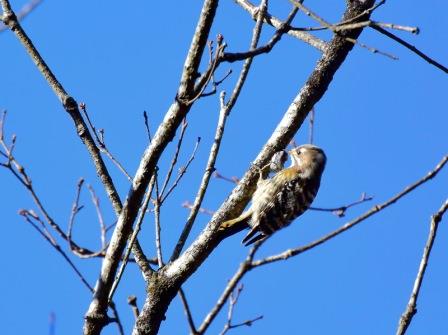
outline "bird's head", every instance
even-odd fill
[[[292,162],[291,166],[294,166],[300,169],[303,178],[308,178],[316,174],[321,175],[325,167],[326,161],[326,156],[323,150],[315,145],[309,144],[305,144],[292,149],[289,152]]]

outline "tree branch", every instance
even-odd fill
[[[413,289],[407,306],[405,311],[402,315],[399,321],[399,325],[396,334],[399,335],[404,335],[406,332],[411,322],[413,317],[417,312],[417,301],[425,273],[428,263],[430,255],[437,233],[438,227],[445,213],[448,209],[448,198],[442,205],[436,214],[431,216],[430,229],[429,235],[425,246],[417,275],[415,280]]]
[[[310,34],[299,31],[294,31],[292,27],[288,25],[285,29],[288,35],[292,36],[306,43],[323,52],[327,46],[326,42]],[[256,20],[258,7],[254,5],[248,0],[233,0],[245,10]],[[264,23],[266,23],[272,26],[277,29],[281,27],[284,22],[272,15],[267,12],[264,19]]]
[[[191,108],[191,104],[186,104],[182,101],[188,101],[194,97],[194,85],[200,63],[219,0],[205,0],[197,27],[186,59],[176,98],[166,114],[163,122],[159,127],[147,149],[145,150],[125,203],[119,217],[102,265],[100,277],[97,282],[95,293],[85,317],[84,330],[84,335],[98,335],[104,326],[103,320],[106,315],[108,297],[118,266],[119,262],[139,209],[147,186],[162,153],[173,137],[182,120]],[[158,319],[154,324],[156,333],[165,310],[157,311]],[[140,326],[147,328],[146,324]]]

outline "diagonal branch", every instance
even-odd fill
[[[224,131],[225,124],[228,114],[222,105],[220,112],[218,123],[213,144],[211,148],[204,175],[203,175],[198,192],[184,227],[170,259],[171,262],[178,257],[184,246],[192,228],[199,210],[209,183],[210,178],[215,168],[214,166]]]
[[[18,12],[17,15],[17,19],[20,21],[24,19],[27,16],[37,7],[41,4],[43,0],[33,0],[23,6]],[[8,29],[8,26],[2,23],[0,23],[0,33]]]
[[[291,26],[288,25],[285,29],[288,35],[292,36],[306,43],[323,52],[327,48],[326,42],[308,33],[303,32],[299,31],[293,31]],[[257,16],[258,7],[254,5],[248,0],[233,0],[245,10],[250,13],[252,17],[256,20]],[[272,26],[277,29],[281,27],[284,22],[272,15],[267,12],[264,19],[264,23],[266,23]]]
[[[437,234],[438,227],[444,215],[448,209],[448,198],[442,205],[436,214],[431,216],[430,229],[429,235],[426,244],[424,248],[423,255],[420,263],[419,270],[417,274],[412,292],[407,307],[405,311],[402,315],[399,321],[399,324],[396,335],[404,335],[406,332],[411,322],[413,317],[417,312],[417,301],[423,280],[428,263],[431,251]]]
[[[141,160],[140,165],[136,173],[125,203],[119,217],[102,265],[101,272],[96,287],[95,293],[87,312],[84,327],[84,335],[99,334],[105,325],[103,321],[107,314],[107,299],[117,270],[120,257],[123,252],[142,201],[147,186],[162,153],[173,137],[182,120],[191,108],[191,104],[186,104],[182,101],[188,101],[194,97],[194,83],[198,73],[198,69],[218,4],[218,0],[205,0],[203,7],[185,63],[176,98],[167,112],[163,122],[154,135],[151,142],[145,151]]]
[[[370,27],[395,41],[402,45],[416,54],[421,58],[443,71],[443,72],[448,73],[448,68],[441,64],[436,61],[425,54],[414,46],[405,41],[394,34],[386,30],[381,27],[376,25],[373,25]]]

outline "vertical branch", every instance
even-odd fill
[[[90,335],[99,334],[105,325],[104,321],[107,315],[107,304],[109,292],[115,276],[120,258],[125,246],[142,201],[147,186],[162,153],[173,137],[182,120],[190,110],[191,105],[184,103],[194,96],[194,84],[197,77],[200,62],[214,18],[218,4],[218,0],[205,0],[201,13],[185,63],[176,98],[166,114],[164,120],[158,129],[144,153],[122,210],[119,217],[102,265],[101,272],[97,282],[95,293],[86,314],[84,326],[84,335]],[[158,314],[163,318],[163,312]]]
[[[309,138],[308,143],[313,144],[314,136],[314,126],[315,114],[315,110],[313,107],[310,112],[309,119]]]
[[[184,311],[187,317],[188,325],[189,323],[190,333],[192,335],[196,335],[198,334],[195,326],[190,307],[188,303],[188,301],[184,292],[182,288],[181,288],[178,293],[179,293],[179,296],[184,307]]]
[[[228,114],[223,102],[224,94],[221,94],[221,106],[218,123],[215,134],[214,142],[211,148],[205,171],[198,192],[191,210],[181,234],[171,257],[169,261],[172,261],[178,257],[184,246],[189,235],[204,197],[211,176],[215,168],[214,166],[224,132],[225,124]]]
[[[154,185],[154,175],[150,182],[142,207],[140,211],[140,215],[138,219],[129,241],[128,246],[125,252],[122,263],[112,286],[109,295],[109,301],[112,301],[115,291],[120,281],[125,269],[129,259],[130,253],[133,248],[137,238],[137,236],[140,231],[142,222],[143,222],[151,196]],[[145,262],[138,262],[139,265],[143,263],[147,267],[140,267],[142,271],[144,277],[146,280],[153,271],[148,262],[145,258]],[[140,256],[136,255],[134,256],[137,258]]]
[[[417,312],[417,301],[429,259],[432,248],[436,237],[439,224],[441,221],[443,216],[448,209],[448,198],[437,212],[437,213],[431,216],[430,229],[429,235],[426,244],[424,248],[422,257],[417,275],[415,280],[414,285],[407,307],[405,311],[402,315],[399,321],[399,325],[396,334],[399,335],[404,335],[406,332],[411,322],[413,317]]]
[[[160,214],[160,205],[161,195],[159,192],[158,180],[157,175],[157,171],[155,171],[155,185],[156,195],[154,203],[154,207],[155,227],[155,242],[156,246],[157,260],[159,268],[163,267],[163,261],[162,252],[161,241],[160,234],[161,236]]]

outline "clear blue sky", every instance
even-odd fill
[[[312,241],[390,197],[431,170],[448,151],[447,76],[395,43],[372,31],[364,31],[361,42],[398,56],[398,62],[356,47],[335,77],[326,95],[316,106],[315,142],[327,152],[328,163],[315,206],[332,207],[355,201],[363,191],[375,197],[373,201],[350,210],[346,218],[340,219],[327,213],[308,212],[287,229],[277,234],[264,245],[260,255],[268,255]],[[135,2],[127,4],[93,1],[46,1],[23,22],[23,26],[68,92],[80,102],[85,102],[96,127],[105,129],[107,145],[130,172],[134,173],[147,143],[141,112],[148,111],[153,133],[174,98],[184,60],[201,7],[201,1]],[[232,334],[390,334],[395,332],[398,320],[407,303],[428,231],[430,217],[447,197],[448,171],[442,171],[437,178],[398,203],[354,229],[318,248],[291,260],[254,270],[243,281],[245,287],[236,308],[234,322],[265,315],[251,327],[232,330]],[[66,227],[78,179],[83,176],[101,198],[101,206],[108,224],[114,223],[114,216],[87,152],[76,135],[72,122],[22,47],[10,32],[0,34],[2,77],[0,85],[0,108],[8,110],[6,135],[17,134],[16,157],[26,168],[46,208],[62,227]],[[49,334],[49,314],[56,314],[56,334],[79,334],[91,296],[62,258],[16,213],[20,208],[35,209],[27,191],[5,170],[0,170],[0,209],[2,220],[0,243],[2,262],[0,316],[2,334]],[[320,53],[291,37],[284,37],[272,53],[257,58],[242,94],[230,117],[216,167],[226,176],[242,176],[270,134],[312,69]],[[180,159],[181,165],[187,160],[198,136],[202,137],[200,149],[189,171],[164,208],[162,214],[162,240],[166,256],[170,253],[189,212],[180,205],[194,198],[213,137],[219,106],[218,96],[213,96],[197,102],[188,117],[189,125]],[[445,1],[433,0],[420,4],[398,0],[388,2],[373,15],[375,20],[420,27],[421,35],[398,34],[442,63],[448,64],[446,16],[448,5]],[[446,301],[448,297],[446,257],[448,250],[448,229],[446,218],[440,228],[421,293],[418,310],[408,334],[448,334]],[[184,287],[198,325],[213,305],[248,250],[240,245],[241,234],[225,241]],[[254,24],[249,15],[231,1],[221,1],[212,36],[222,32],[231,51],[246,50]],[[140,307],[144,299],[144,285],[136,268],[130,265],[115,298],[127,332],[133,325],[133,316],[125,301],[128,295],[136,294]],[[98,227],[95,212],[86,189],[81,200],[85,207],[79,215],[74,233],[76,242],[92,249],[99,248]],[[159,334],[186,334],[189,330],[177,297],[170,308]],[[215,210],[227,196],[234,185],[213,178],[203,206]],[[308,5],[331,21],[337,21],[345,4],[340,0],[323,5],[309,1]],[[90,283],[94,284],[100,268],[99,260],[80,260],[73,258]],[[141,235],[147,254],[154,255],[153,219],[147,221]],[[228,91],[232,89],[240,64],[224,64],[217,72],[222,75],[231,67],[235,72],[220,88]],[[127,180],[109,163],[121,197],[125,197],[129,186]],[[288,1],[275,1],[272,13],[284,18],[290,7]],[[209,334],[219,333],[225,321],[226,309],[211,327]],[[162,175],[171,159],[174,143],[169,146],[160,165]],[[207,223],[208,217],[200,214],[193,231],[194,237]],[[301,26],[315,24],[299,13],[294,24]],[[301,144],[307,140],[307,127],[303,127],[295,137]],[[274,30],[265,28],[263,41],[269,40]],[[116,328],[110,325],[103,333],[116,334]],[[12,1],[16,10],[27,1]]]

